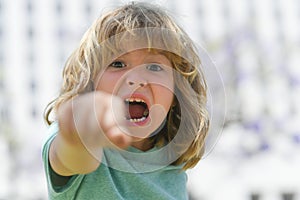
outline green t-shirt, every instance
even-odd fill
[[[48,189],[49,199],[62,200],[98,200],[102,199],[107,200],[176,200],[183,200],[188,199],[186,184],[187,180],[187,174],[180,168],[183,166],[175,166],[171,165],[165,166],[157,164],[147,164],[147,161],[154,160],[158,163],[161,158],[156,154],[157,150],[155,148],[145,152],[139,150],[131,147],[123,152],[111,149],[104,149],[101,164],[94,172],[87,174],[73,175],[65,185],[58,187],[53,185],[53,176],[49,175],[53,172],[49,164],[48,158],[49,148],[58,131],[57,123],[53,123],[49,129],[50,136],[44,144],[42,153],[46,174]]]

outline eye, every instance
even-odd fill
[[[126,64],[120,61],[116,61],[112,62],[109,66],[109,67],[118,68],[122,68],[126,67]]]
[[[146,66],[146,70],[147,69],[151,71],[162,71],[163,69],[160,65],[156,64],[150,64]]]

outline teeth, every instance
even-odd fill
[[[132,102],[130,103],[135,102],[141,102],[145,103],[145,101],[141,99],[137,98],[126,98],[125,101],[128,102]]]
[[[147,117],[143,117],[138,119],[133,118],[135,119],[129,119],[130,122],[141,122],[145,120],[146,118]]]

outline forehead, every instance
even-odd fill
[[[126,52],[123,54],[118,57],[138,56],[142,56],[153,57],[162,58],[166,58],[164,51],[151,48],[145,48],[141,49],[131,50],[127,52]]]
[[[177,57],[173,55],[177,55],[181,57],[185,57],[184,53],[185,55],[186,50],[183,46],[180,35],[172,31],[167,29],[157,28],[146,28],[142,29],[135,29],[115,34],[111,36],[107,39],[103,41],[99,44],[99,50],[100,60],[101,66],[107,66],[113,61],[128,54],[128,52],[133,52],[137,50],[143,49],[150,54],[157,55],[162,55],[166,57],[172,64],[176,63]]]
[[[167,53],[161,50],[146,48],[148,49],[140,49],[127,52],[123,54],[116,58],[117,59],[131,59],[138,60],[146,62],[160,62],[163,64],[171,65],[171,62],[168,56],[167,57]]]
[[[138,49],[147,49],[151,52],[160,52],[157,50],[164,51],[169,51],[179,55],[182,51],[182,46],[181,35],[174,32],[170,30],[161,28],[141,28],[137,29],[129,30],[123,32],[117,33],[111,36],[100,44],[105,49],[111,50],[114,55],[118,54],[123,55],[124,53]]]

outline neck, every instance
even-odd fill
[[[145,139],[141,139],[143,140],[133,142],[131,145],[132,146],[142,151],[146,151],[152,148],[153,146],[151,141],[147,138]]]

